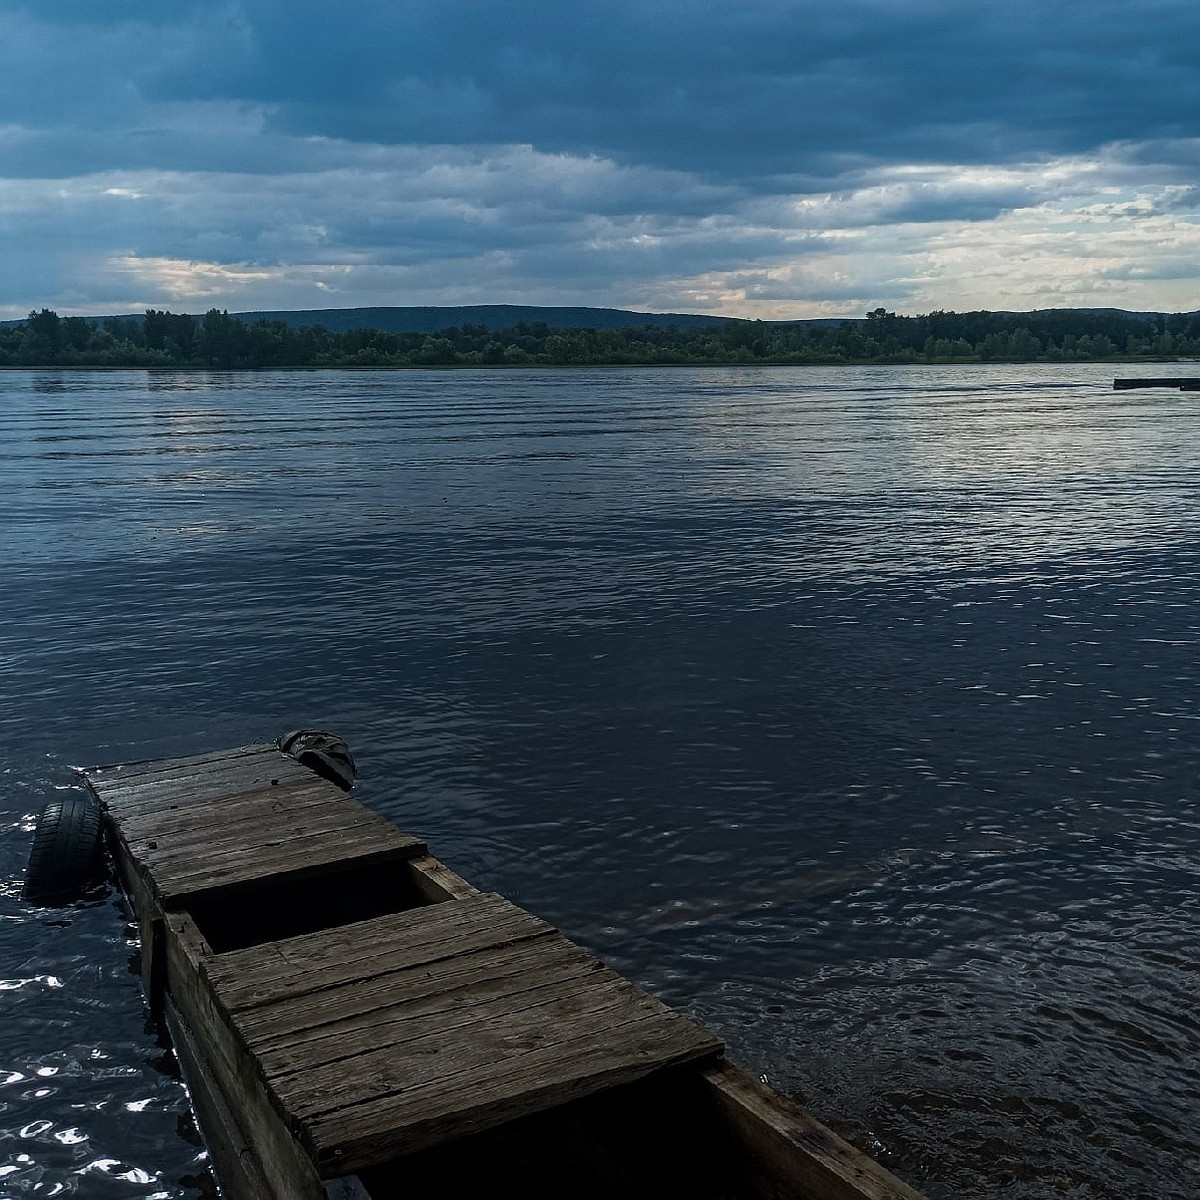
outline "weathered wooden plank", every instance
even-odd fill
[[[622,1027],[632,1021],[659,1021],[688,1043],[698,1034],[707,1045],[719,1045],[714,1037],[660,1004],[630,982],[610,972],[596,981],[574,977],[567,985],[510,1006],[505,998],[473,1007],[439,1025],[418,1018],[414,1034],[401,1045],[370,1048],[355,1057],[352,1064],[335,1062],[295,1075],[269,1076],[271,1087],[293,1113],[315,1116],[385,1095],[393,1095],[399,1112],[413,1091],[428,1083],[451,1088],[459,1075],[482,1087],[497,1069],[539,1052],[563,1075],[570,1077],[571,1066],[556,1050],[570,1045],[591,1032]],[[617,1038],[611,1052],[620,1059],[625,1054]]]
[[[276,821],[286,816],[301,816],[313,810],[327,810],[341,800],[356,804],[332,785],[315,777],[305,780],[232,795],[213,800],[204,805],[159,809],[141,809],[126,813],[111,813],[113,825],[131,842],[141,838],[172,839],[199,831],[228,830],[244,822]]]
[[[230,824],[222,823],[207,831],[198,828],[172,835],[166,833],[132,843],[131,847],[148,869],[163,878],[168,878],[183,865],[205,866],[216,865],[231,855],[273,855],[277,848],[324,858],[329,857],[331,840],[336,842],[334,853],[356,840],[371,839],[379,846],[407,847],[410,852],[425,851],[424,842],[400,830],[389,821],[360,806],[326,806],[299,813],[260,810],[259,819]]]
[[[281,1030],[277,1024],[259,1025],[256,1033],[241,1021],[238,1027],[273,1079],[393,1046],[404,1053],[406,1045],[430,1032],[450,1032],[490,1015],[505,1015],[552,1001],[570,989],[601,986],[605,981],[601,965],[558,937],[534,942],[535,952],[524,953],[520,970],[500,961],[449,979],[442,972],[409,972],[388,977],[397,987],[383,996],[377,990],[365,1001],[350,994],[352,989],[339,989],[336,998],[341,1004],[330,1006],[331,993],[324,993],[305,1015],[310,1023],[300,1030]],[[297,1005],[288,1016],[299,1015]],[[323,1020],[316,1021],[318,1006]]]
[[[116,849],[116,864],[122,887],[131,904],[138,922],[140,967],[146,996],[151,1013],[156,1018],[160,1017],[165,989],[165,967],[161,920],[162,913],[153,896],[149,882],[138,871],[135,863],[124,848],[118,845]]]
[[[166,784],[242,770],[269,762],[296,761],[285,755],[274,746],[247,747],[230,755],[196,756],[195,760],[185,760],[140,764],[132,767],[118,766],[86,772],[93,785],[106,792],[117,793],[140,789],[153,783]]]
[[[162,759],[144,760],[115,764],[98,765],[82,769],[88,777],[98,781],[110,781],[116,779],[130,779],[136,775],[153,774],[227,761],[240,757],[271,752],[280,753],[274,743],[256,743],[222,751],[214,751]]]
[[[573,1039],[583,1022],[620,1023],[642,1008],[631,994],[632,984],[617,977],[595,981],[577,969],[561,971],[541,984],[506,994],[503,989],[486,998],[461,999],[457,1008],[435,1008],[395,1024],[389,1036],[376,1040],[351,1037],[334,1039],[307,1065],[288,1052],[259,1057],[273,1090],[296,1111],[317,1113],[334,1110],[390,1091],[399,1080],[404,1090],[419,1085],[425,1069],[429,1078],[443,1081],[460,1071],[476,1076],[491,1070],[497,1060],[518,1055],[527,1045]]]
[[[169,934],[167,938],[167,969],[172,999],[202,1045],[211,1070],[248,1136],[252,1138],[267,1174],[279,1192],[290,1200],[324,1200],[324,1193],[313,1161],[292,1135],[288,1127],[273,1106],[255,1062],[224,1018],[207,988],[202,985],[199,974],[208,948],[192,921],[184,914],[170,914],[165,918]]]
[[[642,1078],[654,1070],[717,1056],[722,1048],[712,1036],[678,1016],[668,1021],[655,1014],[616,1024],[598,1014],[575,1025],[575,1038],[478,1064],[478,1069],[448,1077],[436,1069],[415,1086],[398,1077],[389,1093],[298,1119],[298,1133],[322,1172],[359,1171],[402,1154]]]
[[[187,1085],[189,1096],[225,1200],[289,1200],[276,1191],[264,1168],[253,1140],[247,1136],[207,1061],[204,1050],[172,1000],[168,995],[164,1014],[172,1045],[180,1062]]]
[[[427,899],[435,903],[447,900],[460,899],[481,894],[478,889],[430,854],[412,858],[409,865],[414,873],[414,880],[421,894]]]
[[[177,903],[181,896],[285,874],[319,872],[335,861],[383,861],[426,854],[426,844],[301,767],[301,779],[178,808],[138,807],[130,813],[122,809],[112,812],[113,822],[133,859],[153,878],[159,894]]]
[[[551,972],[564,962],[575,965],[581,952],[563,939],[545,936],[448,957],[413,968],[390,971],[383,962],[383,973],[314,992],[308,991],[238,1012],[238,1026],[249,1043],[262,1053],[365,1028],[384,1026],[430,996],[450,1005],[467,990],[519,985],[509,982],[534,972]]]
[[[207,792],[216,787],[228,787],[233,791],[248,790],[249,786],[265,786],[271,777],[283,772],[297,779],[312,775],[308,768],[276,750],[268,750],[257,754],[241,757],[230,762],[220,762],[174,771],[143,774],[128,780],[119,780],[97,786],[101,792],[128,805],[152,790],[178,791],[198,788]]]
[[[315,881],[322,876],[400,861],[424,848],[422,843],[401,837],[384,845],[375,833],[347,831],[335,847],[326,839],[313,839],[270,846],[261,858],[235,850],[225,853],[217,860],[200,864],[190,869],[183,864],[174,869],[156,870],[155,879],[164,905],[177,907],[189,899],[196,902],[220,890],[244,886],[272,878],[287,879],[292,882],[308,879]]]
[[[748,1185],[760,1200],[779,1200],[799,1196],[820,1200],[923,1200],[917,1192],[806,1113],[732,1064],[723,1062],[707,1068],[696,1077],[703,1101],[718,1112],[720,1121],[731,1129],[739,1144],[751,1152],[739,1156],[739,1165],[749,1169]]]
[[[507,945],[555,933],[553,927],[496,895],[480,893],[472,897],[382,916],[347,927],[335,928],[223,954],[208,961],[206,968],[209,985],[231,1012],[348,983],[361,982],[387,971],[400,971],[490,947]]]
[[[163,777],[148,775],[122,786],[109,787],[93,783],[93,788],[102,805],[115,816],[129,814],[139,810],[166,808],[209,803],[213,800],[282,783],[307,781],[313,779],[313,773],[296,761],[276,753],[254,756],[204,772]]]
[[[120,796],[114,797],[101,791],[94,793],[113,822],[122,822],[206,811],[210,805],[234,799],[249,792],[280,786],[286,787],[310,784],[316,778],[303,767],[298,769],[286,768],[276,773],[265,773],[258,781],[247,781],[245,786],[240,785],[206,790],[192,784],[179,789],[167,784],[161,788],[149,787],[137,797]]]

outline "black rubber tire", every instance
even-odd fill
[[[27,870],[24,891],[26,898],[38,904],[52,905],[68,903],[77,898],[86,887],[100,878],[103,872],[103,817],[98,805],[86,795],[76,794],[47,803],[38,819]]]

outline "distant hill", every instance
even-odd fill
[[[442,306],[407,306],[306,310],[272,310],[233,312],[229,315],[249,324],[259,321],[279,321],[291,327],[320,326],[337,333],[360,329],[430,333],[465,325],[483,326],[489,330],[506,330],[520,323],[542,323],[553,329],[616,329],[640,326],[683,329],[753,323],[750,319],[696,314],[650,313],[608,308],[504,305]],[[825,318],[779,324],[839,325],[845,318]],[[94,324],[118,318],[112,315],[88,316],[87,320]],[[12,327],[25,324],[23,319],[0,321],[0,327]],[[141,321],[143,313],[120,314],[119,319]]]
[[[672,313],[646,313],[606,308],[503,305],[392,307],[230,313],[248,323],[260,320],[280,321],[290,326],[320,325],[334,333],[366,328],[395,332],[433,332],[456,326],[477,325],[493,330],[508,329],[520,323],[543,323],[554,329],[586,328],[593,329],[613,329],[642,325],[664,328],[674,326],[681,329],[709,325],[721,326],[732,318]]]
[[[642,326],[685,330],[697,327],[754,324],[750,319],[707,315],[671,313],[649,313],[609,308],[533,306],[501,304],[461,306],[399,306],[338,309],[259,311],[236,312],[229,314],[249,324],[259,321],[278,321],[294,328],[319,325],[336,334],[362,328],[401,333],[430,333],[465,325],[483,326],[489,330],[505,330],[521,323],[542,323],[552,329],[615,329]],[[1028,313],[997,311],[990,315],[1013,318],[1044,317],[1049,314],[1098,316],[1108,314],[1144,321],[1173,314],[1105,308],[1043,309]],[[863,316],[766,321],[764,325],[825,327],[864,322]],[[0,327],[14,327],[25,323],[20,319],[0,321]],[[121,319],[142,321],[142,313],[121,314]],[[95,324],[114,318],[107,316],[90,316],[85,319]]]
[[[701,327],[754,324],[749,318],[673,313],[647,313],[610,308],[504,305],[379,307],[368,308],[242,312],[229,314],[249,324],[259,320],[280,321],[294,328],[317,324],[335,333],[358,329],[376,329],[385,331],[430,333],[465,325],[483,326],[489,330],[507,330],[520,323],[542,323],[553,329],[614,329],[644,326],[685,330]],[[1009,317],[1086,316],[1115,315],[1140,321],[1172,314],[1137,312],[1112,308],[1043,309],[1025,313],[1004,311],[992,315]],[[865,316],[766,321],[762,324],[782,326],[828,327],[865,323]]]

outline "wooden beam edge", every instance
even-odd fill
[[[211,1164],[222,1194],[230,1200],[286,1200],[272,1186],[256,1149],[241,1127],[229,1102],[206,1062],[191,1028],[168,995],[163,1015],[165,1024],[181,1067],[195,1117],[209,1154]]]
[[[788,1192],[766,1191],[766,1195],[796,1195],[811,1200],[923,1200],[922,1195],[794,1104],[726,1060],[698,1073],[704,1100],[718,1109],[721,1119],[730,1124],[763,1164],[762,1179],[787,1181]]]

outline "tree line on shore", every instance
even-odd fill
[[[542,365],[664,365],[946,363],[1170,359],[1200,356],[1200,313],[1142,316],[1111,310],[1048,310],[1034,313],[940,312],[908,317],[877,309],[861,320],[826,324],[734,320],[692,328],[636,326],[614,329],[555,329],[543,322],[522,322],[502,331],[468,323],[431,333],[357,329],[334,333],[321,326],[293,327],[280,320],[246,322],[214,308],[201,317],[148,309],[143,317],[65,318],[44,307],[22,323],[0,329],[0,366],[216,368],[511,366]]]

